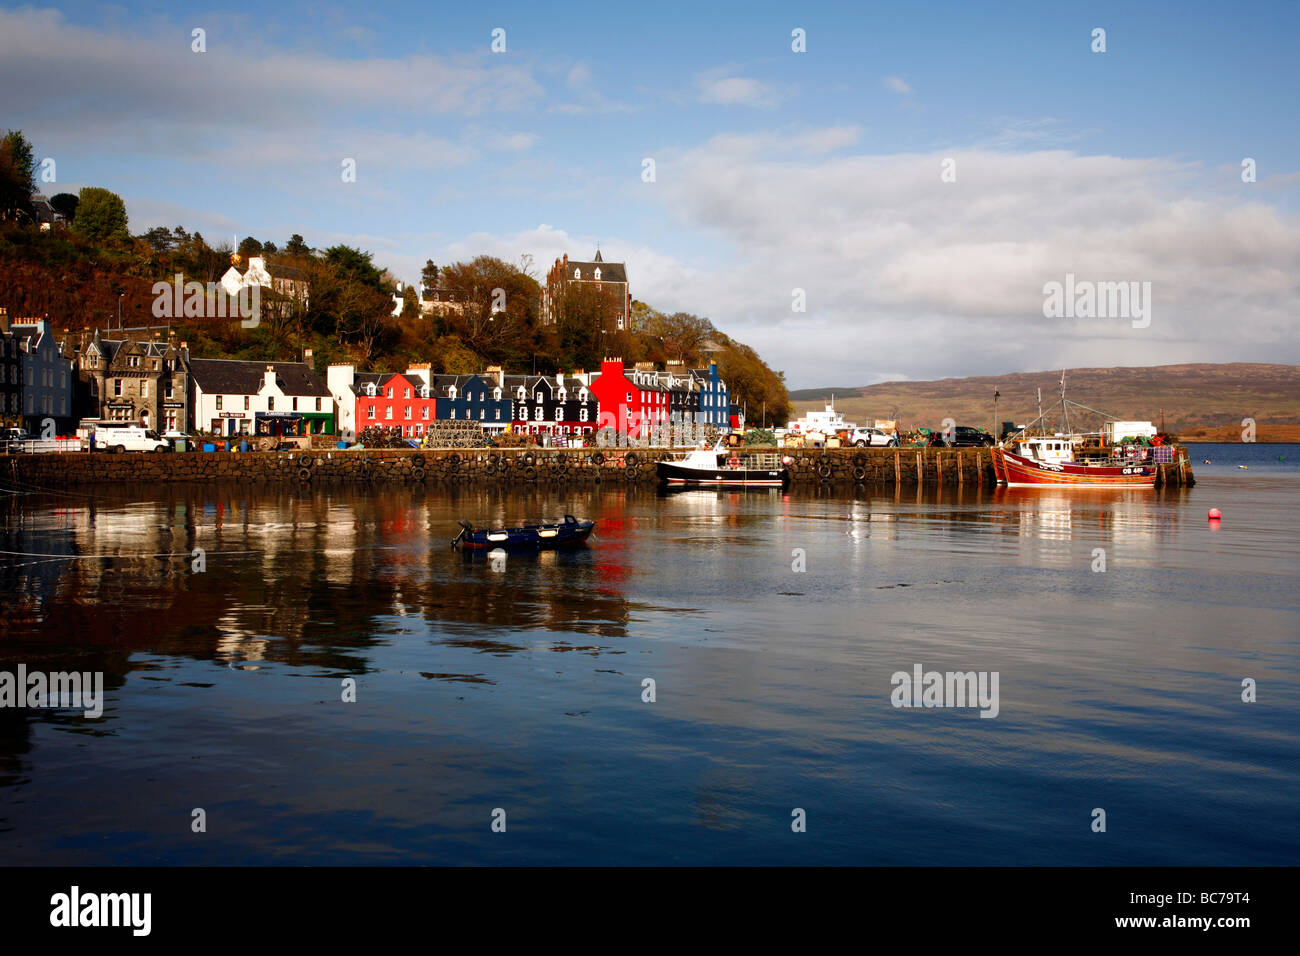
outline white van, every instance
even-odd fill
[[[120,453],[128,451],[153,452],[164,452],[169,450],[169,445],[154,431],[132,423],[115,424],[111,423],[101,423],[96,425],[92,434],[93,450]]]

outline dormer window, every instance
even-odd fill
[[[594,278],[597,282],[601,280],[601,271],[599,267],[596,267],[594,271]]]
[[[567,401],[567,389],[561,388],[558,393],[558,399],[561,403]]]
[[[454,400],[457,396],[457,389],[455,385],[448,386],[448,398]]]
[[[580,280],[580,268],[575,267],[574,274],[574,280]]]
[[[521,401],[525,400],[526,394],[524,387],[520,386],[517,390],[517,398]]]
[[[374,397],[377,392],[377,386],[373,383],[367,383],[365,390],[366,394],[370,397]]]
[[[496,387],[493,391],[493,396],[494,400],[500,400],[502,396],[502,391],[500,387]]]
[[[425,399],[429,398],[430,391],[429,386],[426,384],[421,386],[419,390],[420,394],[420,398]]]
[[[588,401],[588,391],[585,387],[580,390],[579,396],[579,400],[584,403]]]

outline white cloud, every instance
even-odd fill
[[[902,79],[896,76],[888,76],[883,78],[883,85],[891,91],[903,95],[911,94],[912,88]]]
[[[635,294],[660,308],[699,311],[788,370],[795,385],[874,380],[886,369],[911,368],[917,377],[994,373],[1016,368],[1300,358],[1300,341],[1291,328],[1300,282],[1300,223],[1264,203],[1229,200],[1195,190],[1195,167],[1159,159],[1127,159],[1052,151],[1012,154],[979,150],[926,154],[817,157],[780,134],[718,137],[703,146],[666,157],[676,172],[654,195],[687,230],[712,234],[729,245],[736,265],[694,274],[675,263],[644,272]],[[1069,273],[1096,281],[1151,281],[1154,319],[1146,330],[1123,320],[1050,320],[1042,317],[1043,285]],[[941,159],[956,157],[958,182],[940,182]],[[808,313],[791,313],[791,289],[806,289]]]
[[[718,68],[698,74],[695,79],[697,97],[701,102],[727,106],[743,106],[766,108],[776,105],[780,99],[770,86],[758,80],[748,77],[732,75],[732,71],[725,68]]]

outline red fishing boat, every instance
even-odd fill
[[[992,449],[995,474],[1000,482],[1010,487],[1072,486],[1078,487],[1147,489],[1155,487],[1157,471],[1155,464],[1145,459],[1149,457],[1146,448],[1118,449],[1118,453],[1106,457],[1082,456],[1075,453],[1083,444],[1082,439],[1058,435],[1019,439],[1014,442],[1015,451],[999,448]]]

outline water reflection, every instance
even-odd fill
[[[1235,500],[1210,484],[1155,492],[885,487],[832,496],[819,490],[685,491],[663,496],[620,486],[579,489],[392,489],[166,488],[140,503],[109,494],[0,499],[0,665],[105,671],[109,699],[101,722],[59,712],[0,711],[0,831],[18,828],[25,848],[102,861],[105,831],[130,830],[129,861],[193,852],[152,817],[170,800],[224,800],[283,845],[251,833],[203,848],[205,862],[454,862],[460,860],[615,862],[626,845],[686,862],[998,862],[1012,839],[1022,862],[1122,862],[1095,843],[1077,847],[1059,828],[1060,800],[1086,802],[1095,778],[1129,780],[1137,812],[1190,814],[1187,862],[1286,848],[1275,834],[1291,773],[1277,759],[1295,739],[1284,705],[1246,715],[1204,701],[1245,666],[1235,634],[1250,634],[1252,675],[1281,687],[1294,680],[1294,495]],[[997,721],[949,713],[903,714],[888,708],[888,673],[914,662],[1001,670],[1007,699]],[[598,521],[590,548],[537,554],[452,552],[457,519],[506,524],[569,513]],[[475,813],[506,802],[585,825],[509,844],[480,842]],[[1258,835],[1224,834],[1204,825],[1223,805],[1192,807],[1173,798],[1206,777],[1250,813]],[[753,835],[808,803],[829,835],[795,861],[787,844]],[[102,796],[74,833],[66,773]],[[1130,860],[1171,862],[1159,835],[1124,842]],[[1205,490],[1230,517],[1211,539],[1195,494]],[[362,692],[355,711],[335,706],[340,677],[356,677]],[[661,697],[652,707],[640,699],[643,676],[658,679]],[[444,843],[427,840],[429,805],[438,806]],[[1113,570],[1091,574],[1090,554],[1107,547]],[[1020,829],[987,833],[990,813]],[[1233,778],[1278,784],[1234,792]],[[1217,747],[1208,764],[1192,751]]]

